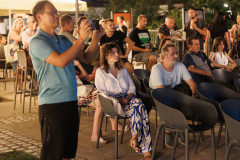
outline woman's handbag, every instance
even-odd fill
[[[19,49],[19,45],[15,43],[9,44],[9,35],[8,37],[8,42],[4,47],[4,51],[6,62],[9,63],[16,61],[18,61],[17,50]]]

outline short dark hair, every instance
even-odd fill
[[[192,45],[193,44],[192,40],[199,40],[199,38],[195,36],[191,37],[190,36],[187,40],[187,45]]]
[[[111,42],[110,43],[106,43],[101,47],[100,54],[100,64],[103,69],[106,73],[109,73],[108,68],[109,70],[109,65],[107,60],[106,57],[107,56],[110,54],[111,54],[113,48],[117,48],[119,52],[119,55],[121,55],[121,51],[120,47],[115,43]],[[121,69],[123,68],[123,64],[120,58],[119,61],[115,63],[116,68]]]
[[[88,19],[86,18],[88,17],[82,16],[78,18],[77,25],[79,27],[81,23],[84,19]]]
[[[47,5],[48,4],[53,6],[53,5],[50,1],[46,0],[40,0],[42,1],[38,1],[34,7],[32,11],[33,15],[34,18],[36,22],[38,22],[37,19],[36,15],[39,13],[42,13],[44,10],[45,5]]]
[[[68,24],[72,21],[72,17],[69,15],[66,14],[62,16],[60,20],[61,26],[63,27],[67,24]]]
[[[122,20],[124,20],[124,17],[122,16],[117,16]]]
[[[106,19],[104,23],[105,23],[105,25],[109,22],[114,22],[113,19],[109,18],[107,19]]]

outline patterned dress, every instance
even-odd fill
[[[131,131],[132,135],[138,135],[138,144],[141,149],[142,153],[144,153],[152,151],[152,143],[149,126],[149,116],[145,107],[141,99],[137,98],[132,98],[129,102],[129,104],[123,106],[125,112],[125,116],[128,117],[131,125]],[[127,96],[126,92],[125,94],[120,93],[115,95],[112,97],[118,98],[125,97]]]

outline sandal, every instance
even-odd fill
[[[100,137],[99,142],[101,144],[107,144],[108,142],[108,140],[102,137]],[[92,142],[97,142],[97,139],[91,139]]]
[[[133,138],[129,141],[128,145],[132,147],[133,148],[135,152],[140,153],[142,152],[140,147],[138,145],[138,138]],[[137,144],[134,144],[133,141],[136,140],[137,142]]]

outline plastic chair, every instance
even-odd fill
[[[35,88],[34,90],[33,87],[33,83],[34,83],[33,79],[36,79],[36,75],[33,68],[29,68],[27,65],[27,59],[26,54],[24,50],[18,50],[17,52],[18,58],[17,75],[15,82],[15,90],[14,107],[15,110],[16,106],[16,100],[17,94],[23,95],[23,105],[22,103],[23,108],[23,112],[24,114],[25,101],[25,97],[29,96],[30,98],[29,108],[29,112],[31,112],[31,105],[32,97],[34,97],[34,105],[36,105],[35,95],[36,97],[38,94],[38,87],[36,83]],[[31,74],[30,79],[30,88],[28,91],[26,86],[27,78],[28,80],[27,74],[30,70]],[[17,89],[18,75],[20,74],[21,76],[21,87],[19,91]],[[20,103],[21,101],[21,96],[20,98]]]
[[[144,78],[144,79],[143,83],[147,94],[149,95],[151,104],[153,109],[155,110],[155,125],[157,129],[157,111],[156,106],[152,97],[152,90],[149,86],[149,78],[151,77],[148,77]]]
[[[147,70],[141,69],[135,69],[134,71],[134,75],[137,77],[141,84],[142,90],[144,92],[145,92],[145,88],[143,82],[143,81],[146,77],[150,77],[151,72]]]
[[[100,94],[98,94],[99,101],[101,105],[102,109],[102,112],[100,122],[100,126],[99,126],[97,142],[96,147],[97,149],[99,146],[99,140],[100,138],[102,125],[103,119],[104,116],[112,118],[116,119],[115,120],[115,152],[115,158],[118,159],[118,120],[120,119],[124,119],[121,134],[121,139],[120,141],[121,145],[123,141],[124,131],[125,125],[127,117],[124,117],[117,115],[112,105],[112,102],[107,98]]]
[[[4,90],[6,90],[6,83],[11,81],[14,82],[15,82],[15,77],[13,77],[15,76],[11,77],[11,70],[10,71],[10,75],[8,75],[8,69],[13,69],[12,68],[10,64],[6,62],[6,59],[2,58],[0,59],[0,63],[2,63],[2,66],[0,66],[1,67],[0,69],[3,69],[3,76],[4,77],[0,78],[0,82],[3,82],[4,84]],[[14,84],[15,86],[15,83]]]
[[[240,79],[236,79],[234,82],[235,87],[238,92],[240,92]]]
[[[144,104],[146,108],[148,113],[151,111],[152,107],[151,101],[151,97],[147,94],[144,92],[143,91],[141,86],[141,82],[139,80],[135,75],[129,74],[136,88],[136,93],[137,97],[141,99]]]
[[[226,136],[228,132],[229,134],[229,135],[232,140],[229,143],[226,152],[225,160],[228,160],[230,154],[231,148],[235,145],[239,147],[240,147],[240,133],[239,135],[240,129],[240,100],[234,99],[228,99],[230,100],[226,100],[222,102],[221,101],[220,107],[223,114],[224,118],[226,122],[227,129]],[[227,147],[227,142],[226,145]],[[226,139],[227,141],[227,138]]]
[[[214,126],[218,120],[218,116],[217,111],[213,104],[189,96],[168,88],[159,88],[152,91],[152,95],[157,108],[158,113],[161,121],[158,128],[154,146],[153,149],[152,159],[154,159],[160,131],[164,127],[171,131],[176,132],[174,143],[174,147],[171,159],[174,159],[175,154],[178,135],[178,132],[185,132],[185,159],[188,160],[189,158],[189,132],[199,132],[211,129],[213,159],[216,160],[216,152],[214,138],[215,140],[214,130]],[[191,124],[187,124],[187,120],[199,121],[197,125]],[[199,135],[195,151],[196,154],[198,146],[200,140],[201,134]]]
[[[236,90],[234,83],[234,79],[235,80],[240,78],[240,76],[231,72],[226,71],[222,69],[215,69],[211,71],[214,81],[219,84],[234,90]]]
[[[215,83],[205,82],[207,83],[202,83],[197,85],[197,88],[200,99],[208,101],[214,104],[218,112],[218,120],[220,124],[220,126],[218,134],[216,146],[218,147],[221,135],[222,128],[225,121],[224,120],[223,116],[219,107],[219,104],[223,101],[229,99],[240,99],[240,94],[237,92],[225,87]]]
[[[236,65],[240,67],[240,59],[235,59],[235,63],[238,64]]]

